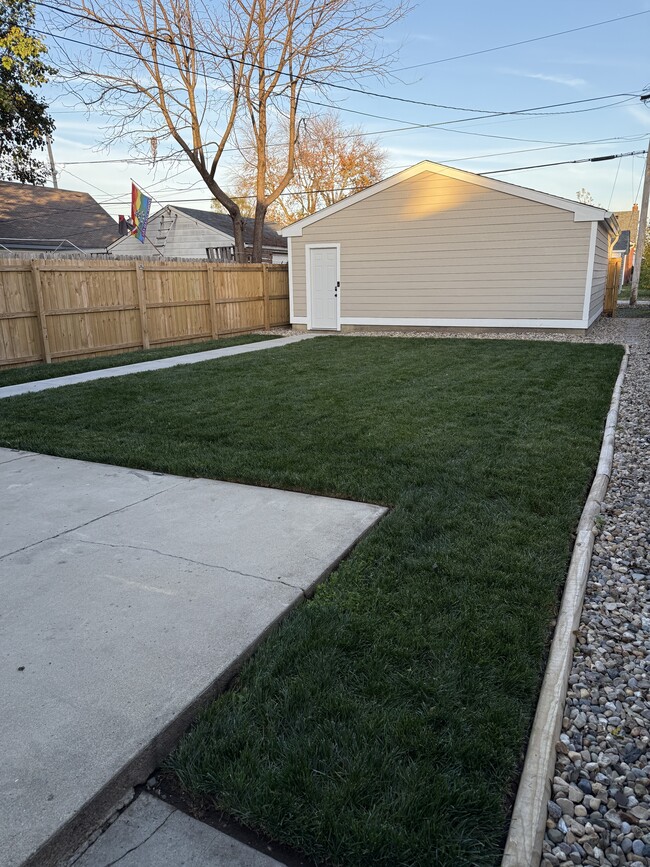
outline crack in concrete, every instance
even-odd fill
[[[104,514],[100,515],[74,527],[68,528],[60,532],[44,538],[4,554],[0,555],[0,561],[15,554],[28,550],[41,544],[75,532],[103,519],[120,513],[132,507],[148,501],[162,494],[172,490],[182,484],[186,483],[187,480],[183,479],[168,488],[157,491],[150,495]]]
[[[0,462],[0,468],[6,464],[12,463],[19,460],[24,460],[25,458],[34,456],[35,453],[27,452],[27,453],[11,458],[8,460]]]
[[[139,843],[129,849],[116,859],[108,863],[103,867],[111,867],[121,861],[133,852],[140,848],[148,842],[164,825],[176,812],[178,812],[177,808],[173,808],[172,810],[158,826],[144,839]]]
[[[124,543],[113,543],[102,541],[72,537],[76,539],[75,540],[85,544],[96,545],[119,549],[123,548],[155,553],[161,556],[213,569],[218,569],[226,572],[244,577],[256,579],[275,585],[279,583],[290,588],[304,593],[301,587],[284,580],[280,577],[275,578],[271,578],[226,567],[220,564],[211,563],[167,552],[148,546],[141,546]]]

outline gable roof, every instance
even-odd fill
[[[0,182],[0,245],[10,249],[50,250],[59,249],[71,251],[78,249],[104,249],[118,238],[118,223],[87,193],[9,182]]]
[[[281,230],[284,237],[300,236],[304,228],[326,217],[419,174],[425,172],[441,175],[510,195],[544,204],[574,213],[574,221],[607,221],[613,231],[615,224],[612,213],[604,209],[574,201],[455,168],[426,160],[420,162],[334,204],[296,222]]]
[[[189,208],[173,206],[173,209],[199,221],[225,234],[234,239],[232,221],[229,214],[219,213],[212,211],[205,211]],[[285,238],[265,223],[263,237],[263,247],[287,250],[287,242]],[[244,222],[244,242],[246,246],[252,246],[253,240],[254,219],[246,218]]]

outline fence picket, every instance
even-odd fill
[[[36,302],[37,315],[44,359],[46,363],[51,363],[51,354],[50,350],[46,316],[44,305],[43,295],[40,270],[38,262],[32,261],[30,265],[33,280],[34,294]],[[19,351],[19,355],[26,354]]]
[[[8,332],[9,337],[0,341],[0,367],[43,361],[96,356],[126,349],[176,343],[184,343],[233,334],[242,334],[289,323],[288,269],[286,265],[255,265],[207,263],[203,260],[141,262],[137,260],[27,258],[3,257],[0,261],[0,296],[5,296],[5,306],[0,305],[0,331]]]

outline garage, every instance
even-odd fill
[[[603,312],[609,250],[617,235],[617,222],[611,211],[435,163],[423,161],[281,230],[288,241],[290,293],[290,321],[295,330],[347,331],[362,328],[525,328],[587,330]]]

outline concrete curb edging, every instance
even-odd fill
[[[559,738],[577,630],[579,626],[587,580],[595,538],[594,521],[600,511],[609,483],[613,461],[615,434],[622,387],[628,363],[630,347],[626,346],[607,417],[596,474],[580,519],[545,673],[527,748],[524,766],[517,792],[501,867],[538,867],[542,854],[542,845],[546,827],[547,807],[555,765],[555,746]]]

